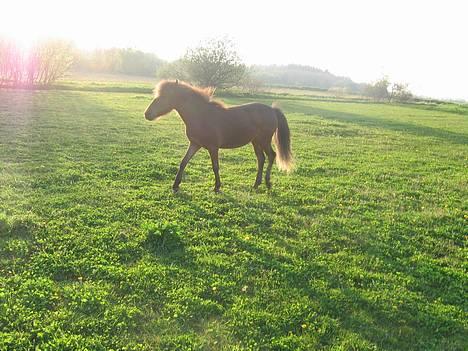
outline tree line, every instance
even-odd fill
[[[144,76],[154,76],[158,70],[165,62],[154,54],[130,48],[111,48],[109,49],[98,49],[91,51],[76,51],[73,69],[79,71],[97,73],[107,73],[122,74]]]
[[[305,65],[255,65],[248,67],[241,60],[232,41],[225,39],[214,39],[189,49],[180,59],[167,63],[154,54],[128,48],[97,49],[92,51],[79,51],[67,41],[51,40],[39,43],[29,50],[22,50],[11,41],[0,39],[0,85],[50,85],[70,70],[85,72],[122,74],[155,77],[162,79],[178,79],[188,81],[201,86],[219,88],[241,87],[251,92],[259,90],[262,85],[308,88],[327,90],[337,94],[349,93],[363,95],[375,100],[398,101],[408,101],[413,97],[406,83],[391,83],[386,76],[371,84],[359,84],[346,77],[335,76],[328,71]]]
[[[313,67],[304,65],[291,64],[287,65],[255,65],[251,67],[252,75],[261,81],[268,85],[276,85],[296,87],[308,87],[324,89],[336,88],[337,87],[343,88],[350,92],[357,92],[362,88],[360,84],[353,82],[349,77],[342,77],[334,75],[328,71]]]

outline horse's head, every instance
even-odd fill
[[[177,80],[174,82],[165,81],[157,85],[155,92],[155,97],[145,111],[145,118],[148,120],[154,120],[172,111],[175,107],[176,99],[176,95],[174,91],[178,84]]]

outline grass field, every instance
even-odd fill
[[[188,166],[179,194],[173,195],[170,187],[187,145],[182,122],[174,113],[155,123],[144,121],[143,112],[151,98],[151,94],[113,92],[0,90],[0,350],[244,350],[467,350],[467,203],[468,107],[460,105],[397,105],[316,100],[303,96],[264,95],[252,97],[229,95],[223,100],[232,105],[254,100],[269,104],[278,99],[289,120],[298,169],[290,175],[272,171],[273,190],[252,190],[257,165],[251,146],[221,152],[220,166],[223,194],[212,193],[213,179],[208,153],[200,151]]]

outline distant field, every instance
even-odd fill
[[[92,91],[121,92],[148,93],[152,91],[157,81],[156,78],[118,74],[104,74],[73,72],[58,81],[55,85],[56,89],[65,90]],[[291,95],[294,97],[303,97],[310,99],[333,101],[367,101],[369,98],[358,95],[346,93],[340,93],[321,89],[307,88],[271,87],[262,85],[256,95],[268,95],[285,98]],[[241,89],[234,89],[234,91],[223,92],[226,95],[234,94],[240,96],[249,94]]]
[[[212,194],[213,178],[208,154],[200,151],[188,166],[179,194],[172,195],[171,184],[187,145],[183,125],[175,112],[155,123],[145,121],[142,113],[151,99],[151,83],[66,81],[66,90],[34,91],[0,89],[0,350],[332,350],[467,350],[467,207],[468,108],[459,104],[397,105],[322,100],[312,97],[265,93],[255,96],[229,94],[222,99],[229,104],[258,101],[270,104],[277,99],[288,117],[298,169],[291,175],[272,171],[273,190],[251,190],[257,165],[251,146],[221,152],[220,170],[224,193]],[[84,89],[96,83],[96,90],[119,87],[130,92],[71,91]]]
[[[332,91],[322,90],[323,89],[304,88],[298,89],[300,88],[280,87],[261,87],[260,90],[266,92],[275,94],[300,95],[311,97],[321,97],[336,98],[352,100],[368,100],[368,98],[356,94],[346,93],[341,93]]]
[[[155,78],[146,76],[138,76],[132,75],[118,74],[108,73],[110,74],[102,73],[94,73],[74,72],[70,72],[63,78],[58,81],[70,81],[76,84],[78,82],[86,82],[95,81],[103,83],[119,82],[128,84],[129,83],[154,83]]]

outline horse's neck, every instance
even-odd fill
[[[192,99],[188,98],[190,99],[182,100],[180,104],[175,108],[183,120],[186,125],[189,126],[193,123],[197,123],[200,117],[205,114],[209,113],[210,109],[214,108],[212,105],[204,101],[197,99]]]

